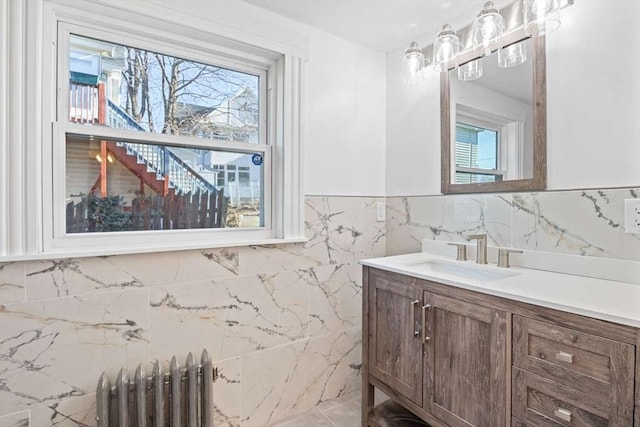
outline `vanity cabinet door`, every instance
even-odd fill
[[[462,426],[477,426],[496,427],[505,426],[507,422],[506,408],[507,324],[507,313],[432,293],[424,292],[424,300],[428,309],[424,312],[426,327],[424,363],[424,401],[423,405],[426,410],[453,427]]]
[[[419,405],[422,401],[422,346],[419,334],[419,315],[421,306],[420,293],[416,287],[401,276],[379,274],[371,273],[369,281],[369,374],[379,379],[392,389]]]

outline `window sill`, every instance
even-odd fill
[[[78,258],[121,255],[166,252],[223,248],[233,247],[275,245],[282,244],[303,243],[309,240],[305,238],[286,238],[282,239],[264,239],[252,241],[231,241],[205,244],[200,242],[193,244],[187,244],[159,246],[146,246],[122,248],[107,248],[91,250],[75,250],[53,251],[29,255],[11,256],[0,256],[0,263],[11,262],[61,259],[66,258]]]

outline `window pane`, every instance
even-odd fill
[[[456,126],[455,161],[458,166],[487,169],[498,169],[498,132],[493,130],[483,128],[458,122]]]
[[[470,173],[456,171],[455,175],[455,184],[479,183],[486,182],[491,182],[502,181],[502,175],[489,175]]]
[[[259,143],[259,80],[258,76],[126,46],[71,34],[69,63],[70,77],[69,121],[150,132],[185,135],[211,139]]]
[[[68,233],[237,227],[264,227],[263,180],[263,168],[252,163],[252,153],[244,153],[188,147],[179,147],[108,140],[99,140],[93,137],[78,135],[66,135],[66,216]],[[226,182],[220,180],[221,172],[219,168],[226,166],[242,166],[248,168],[249,180],[240,182]]]

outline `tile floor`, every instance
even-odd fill
[[[311,410],[283,420],[271,425],[270,427],[356,427],[360,426],[361,414],[361,396],[360,392],[355,392],[337,399],[325,402]]]

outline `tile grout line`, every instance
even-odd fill
[[[318,408],[317,408],[318,410],[324,418],[328,420],[332,426],[336,427],[340,427],[338,426],[333,421],[333,420],[326,415],[322,409]],[[336,405],[336,406],[332,408],[334,408],[341,405]]]

